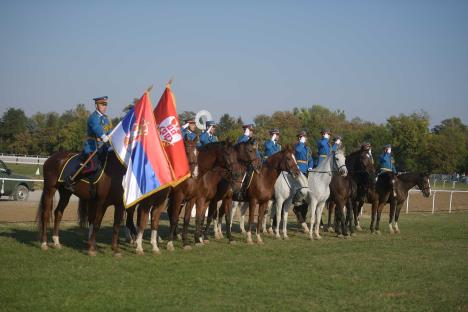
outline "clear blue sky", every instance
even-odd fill
[[[372,1],[63,1],[0,1],[0,114],[10,107],[23,108],[27,114],[54,111],[61,113],[82,102],[94,110],[91,98],[107,94],[112,100],[108,113],[113,117],[120,116],[123,107],[154,83],[153,102],[157,102],[167,80],[175,76],[173,87],[179,111],[207,109],[218,119],[223,112],[251,121],[256,114],[320,104],[332,110],[343,109],[349,119],[357,116],[365,120],[383,122],[391,115],[416,112],[422,109],[430,113],[432,125],[455,115],[468,124],[468,1]]]

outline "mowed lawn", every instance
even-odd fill
[[[182,250],[178,241],[175,252],[169,253],[163,245],[161,256],[153,256],[148,242],[145,246],[147,253],[143,256],[136,255],[127,243],[123,243],[123,258],[114,258],[110,249],[110,229],[107,225],[99,235],[99,255],[91,258],[85,254],[84,231],[70,224],[62,232],[63,250],[41,251],[33,225],[0,224],[0,311],[26,310],[69,311],[323,311],[439,311],[468,311],[468,212],[452,214],[417,214],[403,215],[400,221],[401,235],[390,235],[384,217],[381,236],[371,235],[367,230],[348,240],[335,238],[332,234],[326,234],[322,241],[311,241],[296,229],[295,224],[290,224],[290,240],[286,241],[265,237],[265,246],[247,246],[240,234],[236,234],[237,245],[228,245],[226,240],[219,241],[211,240],[208,245],[188,251]],[[162,228],[163,240],[167,229],[165,224]],[[369,220],[365,218],[363,226],[368,227]],[[149,240],[149,232],[144,237]]]

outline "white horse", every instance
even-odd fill
[[[302,226],[305,232],[309,234],[310,239],[321,239],[319,232],[320,224],[323,210],[330,193],[329,187],[333,174],[337,173],[344,176],[347,175],[347,169],[345,163],[345,157],[343,149],[339,148],[336,152],[332,152],[331,156],[322,161],[318,167],[313,169],[308,175],[309,195],[306,200],[308,204],[308,209],[310,213],[310,229],[307,228],[307,224],[304,222]]]
[[[287,232],[287,219],[289,207],[296,201],[306,200],[308,196],[308,182],[306,177],[301,174],[299,176],[295,177],[287,172],[283,171],[277,179],[274,186],[275,190],[275,198],[269,202],[269,210],[272,217],[276,215],[276,231],[273,231],[273,219],[271,219],[269,232],[271,234],[276,233],[276,238],[281,238],[279,231],[279,226],[281,219],[281,211],[283,211],[283,235],[284,239],[288,239]],[[246,234],[244,223],[244,217],[248,210],[249,206],[248,202],[241,202],[233,201],[232,205],[230,225],[232,228],[233,219],[237,209],[239,209],[239,220],[241,233]],[[262,226],[264,232],[266,230],[266,222],[267,218],[264,218],[264,222]],[[275,213],[273,213],[273,208],[275,208]]]

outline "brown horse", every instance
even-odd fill
[[[400,233],[398,226],[398,221],[401,208],[407,198],[410,189],[417,185],[418,187],[425,197],[429,197],[431,193],[430,183],[428,174],[416,173],[406,173],[398,175],[398,176],[391,173],[384,173],[380,175],[376,185],[376,191],[378,198],[378,210],[373,207],[372,211],[371,232],[378,234],[380,234],[379,226],[381,213],[386,203],[390,203],[389,224],[389,229],[391,234]]]
[[[274,194],[274,185],[281,171],[286,171],[296,176],[300,173],[295,159],[293,150],[290,146],[286,146],[286,148],[270,157],[268,159],[263,165],[259,173],[254,173],[251,183],[247,190],[247,196],[249,204],[249,218],[247,234],[247,244],[253,244],[251,232],[255,211],[258,203],[259,208],[258,213],[256,232],[257,243],[263,244],[260,234],[261,227],[263,223],[265,212],[268,206],[268,201],[271,200]]]
[[[352,223],[353,221],[352,199],[356,191],[356,184],[350,176],[346,176],[334,175],[331,180],[330,187],[329,209],[334,208],[336,212],[335,215],[335,230],[339,237],[348,236],[348,225],[352,235],[353,231]],[[329,210],[329,216],[328,224],[330,228],[330,216],[331,212]]]
[[[114,153],[109,153],[103,170],[103,174],[95,186],[95,192],[91,192],[90,185],[86,181],[80,180],[76,182],[73,193],[82,200],[80,204],[80,211],[86,211],[84,204],[88,204],[93,215],[89,218],[93,221],[90,227],[88,243],[88,255],[96,255],[96,234],[100,227],[103,216],[106,208],[111,205],[115,206],[113,235],[112,240],[112,248],[115,255],[120,255],[118,244],[118,234],[123,213],[124,208],[123,201],[123,196],[122,179],[125,173],[126,169],[119,161]],[[68,160],[75,154],[68,152],[57,152],[50,156],[43,165],[44,179],[44,186],[37,214],[37,222],[42,243],[41,248],[46,251],[48,247],[47,240],[47,228],[50,218],[53,206],[53,196],[58,189],[60,196],[59,202],[54,212],[53,247],[60,248],[61,246],[59,239],[59,227],[63,212],[67,205],[72,194],[71,192],[64,188],[63,184],[59,182],[59,177],[62,169]]]

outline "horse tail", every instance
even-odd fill
[[[38,208],[36,214],[36,225],[38,229],[40,237],[41,235],[42,237],[43,225],[42,227],[43,219],[43,215],[45,207],[45,200],[44,191],[43,191],[40,199]]]
[[[82,228],[86,228],[88,223],[88,201],[80,198],[79,200],[78,211],[78,223],[81,229]]]

